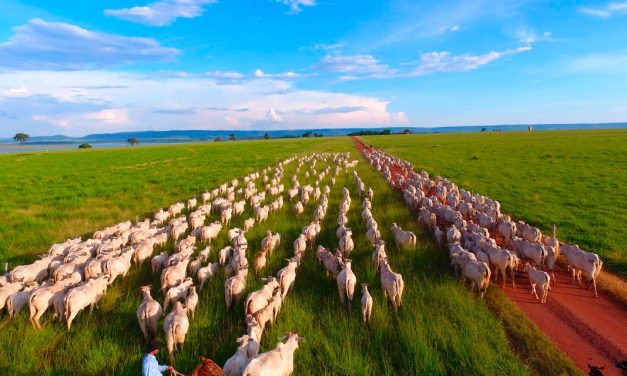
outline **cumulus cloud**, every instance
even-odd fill
[[[277,110],[273,108],[269,108],[266,115],[266,120],[267,120],[273,123],[278,123],[282,121],[282,119]]]
[[[290,10],[286,13],[291,14],[297,14],[301,12],[301,7],[311,7],[316,5],[316,0],[274,0],[277,2],[289,6]]]
[[[601,7],[580,7],[579,10],[583,13],[592,16],[604,18],[607,18],[614,15],[627,14],[627,1],[622,1],[620,2],[612,2],[608,4]]]
[[[89,129],[96,129],[101,131],[114,132],[120,130],[120,126],[130,125],[131,123],[128,110],[119,108],[113,109],[106,109],[94,112],[79,113],[75,113],[60,115],[37,114],[32,116],[32,120],[38,122],[46,122],[61,130],[72,132],[77,130],[81,131],[85,131]]]
[[[410,75],[421,76],[446,72],[461,72],[474,70],[489,63],[502,58],[508,56],[531,50],[533,48],[529,45],[525,45],[514,49],[510,49],[503,51],[491,51],[482,55],[473,55],[469,54],[457,55],[453,55],[447,51],[422,53],[418,67]]]
[[[135,6],[130,8],[112,9],[105,10],[103,14],[136,23],[152,26],[167,26],[173,23],[179,18],[185,18],[189,19],[201,16],[204,12],[204,5],[216,2],[215,0],[162,0],[142,6]]]
[[[132,130],[203,129],[288,129],[390,126],[406,122],[402,115],[388,110],[389,102],[372,96],[339,93],[322,90],[305,90],[294,86],[292,80],[276,78],[246,79],[236,84],[221,85],[218,78],[205,75],[164,76],[99,70],[101,71],[32,71],[0,72],[0,94],[18,88],[29,96],[0,97],[0,110],[11,108],[11,113],[20,119],[17,123],[0,116],[0,128],[6,132],[14,126],[31,134],[56,134],[60,132],[71,135]],[[72,82],[73,89],[67,89],[67,82]]]
[[[0,44],[0,67],[18,69],[39,70],[43,69],[52,70],[68,70],[95,69],[117,65],[135,63],[172,61],[180,52],[179,50],[162,46],[156,40],[149,38],[129,37],[92,31],[70,24],[58,22],[48,22],[41,19],[31,19],[27,24],[19,26],[13,28],[14,34],[9,41]]]

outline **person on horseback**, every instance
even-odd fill
[[[142,376],[161,376],[164,372],[168,371],[172,371],[175,369],[171,366],[167,365],[160,365],[157,360],[156,356],[159,352],[161,347],[159,342],[153,339],[148,345],[145,353],[142,360]]]

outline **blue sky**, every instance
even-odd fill
[[[555,1],[497,0],[431,1],[269,0],[123,0],[71,2],[59,0],[22,1],[2,0],[0,4],[0,137],[8,137],[21,130],[33,135],[74,135],[131,130],[200,129],[287,129],[329,127],[425,126],[627,121],[627,1]]]

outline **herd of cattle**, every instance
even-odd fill
[[[246,333],[238,338],[236,352],[224,365],[224,375],[290,375],[293,370],[293,354],[303,340],[297,333],[289,332],[273,350],[259,354],[259,345],[265,329],[273,325],[289,292],[295,283],[297,272],[306,251],[314,248],[329,206],[329,195],[338,175],[353,169],[358,161],[349,161],[349,153],[320,153],[307,156],[288,158],[276,165],[248,175],[231,181],[186,202],[179,202],[155,213],[153,218],[133,223],[126,221],[95,232],[90,239],[74,238],[53,246],[35,262],[17,267],[0,277],[0,310],[6,307],[11,319],[23,309],[29,309],[31,325],[41,329],[40,318],[51,308],[55,318],[65,321],[69,331],[79,311],[89,307],[92,311],[118,277],[124,278],[133,264],[140,265],[149,260],[153,274],[160,273],[163,306],[151,296],[151,286],[140,287],[143,300],[137,311],[139,325],[147,341],[159,336],[158,324],[170,305],[174,306],[162,321],[169,355],[183,344],[199,303],[198,291],[222,268],[227,278],[223,287],[227,312],[244,297],[249,269],[247,231],[284,207],[284,166],[293,163],[297,165],[287,195],[293,214],[300,217],[309,201],[316,204],[312,220],[293,242],[294,255],[276,275],[262,279],[265,283],[261,289],[249,293],[244,301]],[[597,296],[595,280],[603,264],[596,254],[581,250],[578,246],[561,243],[554,236],[545,236],[536,228],[500,212],[498,201],[460,189],[453,183],[438,176],[432,180],[425,171],[415,172],[411,164],[375,149],[365,148],[364,157],[391,185],[403,190],[403,197],[409,207],[418,212],[418,222],[434,235],[439,246],[448,246],[451,264],[465,282],[468,278],[482,299],[493,275],[496,281],[500,274],[504,286],[509,275],[514,287],[516,271],[521,263],[529,277],[533,294],[544,304],[550,287],[552,272],[559,254],[563,254],[572,273],[573,282],[587,279]],[[314,253],[327,275],[336,281],[341,304],[347,303],[350,312],[357,282],[350,256],[355,247],[348,221],[351,199],[349,190],[345,186],[341,192],[336,232],[338,243],[334,253],[320,244]],[[404,280],[390,267],[378,224],[371,212],[374,195],[372,188],[367,189],[357,172],[353,170],[354,183],[362,200],[361,217],[366,227],[365,238],[373,245],[372,264],[379,274],[384,295],[396,310],[401,308]],[[268,258],[281,244],[281,235],[268,229],[258,251],[252,257],[255,276],[263,273]],[[244,214],[248,204],[255,216],[243,220],[243,229],[229,228],[227,235],[230,245],[216,251],[216,262],[209,262],[212,251],[211,244],[235,217]],[[398,250],[416,246],[416,235],[394,223],[390,229]],[[373,300],[366,283],[362,283],[361,307],[364,324],[368,324],[372,314]],[[164,249],[170,239],[174,245],[174,252],[153,254],[156,248]],[[305,178],[313,178],[313,184],[301,185],[297,177],[302,171]],[[206,224],[212,212],[220,219]],[[318,162],[326,163],[326,167],[317,171]],[[321,185],[327,176],[329,184]]]
[[[597,297],[596,279],[602,268],[603,263],[597,254],[585,251],[574,245],[559,242],[556,237],[543,235],[540,230],[521,221],[514,222],[509,215],[500,212],[500,203],[487,197],[463,190],[447,179],[437,176],[432,180],[426,171],[416,172],[410,163],[373,148],[365,148],[362,153],[372,166],[381,173],[389,184],[403,191],[403,197],[409,207],[418,213],[418,222],[435,236],[438,245],[448,247],[452,265],[463,280],[471,280],[471,290],[476,287],[482,299],[493,275],[496,282],[501,274],[504,287],[509,272],[514,287],[515,272],[522,263],[529,277],[531,292],[540,302],[545,303],[552,279],[555,284],[553,269],[560,254],[564,256],[574,283],[582,281],[582,277],[589,282],[588,289],[593,288]],[[536,287],[541,289],[541,297],[537,295]]]
[[[141,265],[150,259],[152,272],[160,275],[163,305],[152,297],[150,285],[140,287],[143,300],[136,312],[139,325],[147,341],[159,336],[158,323],[171,304],[173,309],[162,319],[168,352],[171,356],[176,347],[183,344],[190,325],[199,302],[198,292],[222,267],[227,278],[224,285],[226,310],[230,309],[244,296],[249,265],[246,253],[248,246],[245,233],[283,207],[284,167],[292,162],[297,164],[291,187],[287,192],[288,200],[295,200],[292,209],[295,215],[300,216],[309,201],[317,203],[312,220],[293,243],[294,255],[276,275],[263,278],[265,284],[260,290],[249,293],[244,302],[246,334],[237,339],[238,349],[224,366],[224,375],[264,375],[269,369],[272,374],[287,375],[293,372],[293,352],[304,339],[295,333],[288,333],[274,350],[259,354],[259,343],[268,324],[272,326],[288,293],[294,284],[298,268],[307,249],[313,249],[316,238],[321,230],[320,223],[326,215],[331,189],[339,173],[354,168],[358,161],[350,161],[348,153],[321,153],[308,156],[289,158],[277,164],[273,171],[270,167],[243,177],[243,186],[235,179],[201,195],[200,201],[195,198],[172,205],[166,210],[161,209],[150,219],[133,223],[126,221],[96,232],[88,239],[75,238],[52,246],[47,253],[31,264],[18,266],[0,278],[0,310],[6,306],[11,318],[25,308],[29,310],[32,326],[41,328],[40,319],[47,310],[54,309],[54,318],[65,321],[69,331],[77,314],[88,306],[92,311],[115,280],[126,276],[133,264]],[[354,247],[346,216],[350,203],[349,191],[344,187],[339,219],[343,256],[338,259],[338,276],[350,274],[350,261],[347,257]],[[243,229],[231,228],[226,235],[230,245],[217,251],[216,262],[209,262],[212,251],[211,243],[230,222],[233,217],[244,213],[246,205],[250,205],[255,216],[244,220]],[[264,271],[267,256],[272,254],[281,243],[281,235],[268,229],[259,250],[253,257],[255,276]],[[174,253],[163,252],[153,255],[157,247],[164,249],[170,239],[174,245]],[[297,178],[302,168],[305,178],[314,178],[314,184],[301,185]],[[219,213],[219,220],[206,224],[210,213]],[[395,293],[389,292],[391,298],[399,303],[402,287]],[[319,161],[327,162],[327,167],[318,172],[315,167]],[[328,176],[330,185],[321,186],[321,181]],[[263,180],[264,188],[258,189],[256,183]],[[267,196],[274,200],[264,205]],[[369,217],[376,230],[376,221]],[[371,200],[374,192],[368,191]],[[387,265],[386,258],[381,263]]]

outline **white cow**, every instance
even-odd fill
[[[103,265],[103,271],[108,277],[108,283],[112,284],[115,279],[120,275],[125,277],[130,269],[131,265],[132,258],[135,253],[132,247],[131,247],[118,256],[104,262]]]
[[[193,320],[195,316],[195,311],[197,307],[199,300],[199,298],[196,291],[196,287],[192,285],[189,289],[189,292],[185,300],[185,307],[189,313],[190,312],[191,312],[192,318]]]
[[[183,306],[181,302],[176,302],[174,309],[164,318],[164,329],[166,336],[166,342],[169,355],[171,359],[177,345],[181,345],[185,342],[185,337],[189,328],[189,320],[187,316],[187,311]]]
[[[275,249],[279,246],[281,241],[281,237],[279,233],[276,233],[273,235],[271,230],[267,230],[266,235],[267,236],[263,238],[261,242],[261,250],[263,250],[267,251],[271,254],[273,253]]]
[[[350,259],[346,259],[344,262],[344,267],[338,275],[336,280],[341,304],[344,304],[346,298],[348,300],[348,304],[349,312],[352,311],[352,302],[354,294],[357,281],[356,277],[351,268],[352,263]]]
[[[197,273],[197,277],[198,281],[200,284],[199,290],[203,290],[202,289],[207,280],[211,278],[215,275],[219,268],[220,263],[216,262],[215,263],[211,263],[208,265],[199,269]]]
[[[55,297],[59,294],[64,294],[71,287],[76,285],[81,282],[82,277],[77,271],[69,277],[58,282],[50,283],[46,283],[33,291],[30,296],[29,301],[30,320],[34,327],[40,329],[41,327],[39,320],[48,308],[53,304]]]
[[[385,251],[385,242],[382,240],[378,240],[378,241],[375,245],[375,249],[372,255],[372,259],[373,265],[377,271],[380,269],[380,264],[382,260],[387,259],[387,255]]]
[[[298,216],[304,212],[304,208],[302,203],[301,201],[297,201],[293,208],[293,211],[296,216]]]
[[[300,234],[298,238],[296,238],[293,245],[294,251],[294,255],[297,256],[302,254],[305,252],[307,245],[307,238],[305,234]]]
[[[254,218],[250,217],[252,218],[248,218],[244,221],[243,230],[246,231],[252,229],[256,221],[255,222],[255,218]]]
[[[531,285],[531,293],[535,296],[536,300],[539,300],[536,290],[536,286],[539,286],[541,290],[541,303],[545,303],[550,287],[550,278],[549,274],[541,270],[536,269],[529,264],[530,263],[525,263],[524,271],[528,273],[529,280]]]
[[[229,311],[233,305],[237,303],[240,299],[246,288],[246,275],[244,269],[239,269],[235,275],[226,280],[225,285],[225,296],[226,310]]]
[[[277,275],[277,279],[279,283],[282,293],[281,298],[284,300],[286,296],[289,291],[293,286],[295,282],[296,274],[296,270],[298,266],[298,260],[294,258],[287,260],[288,262],[287,266],[278,271]]]
[[[241,376],[290,376],[293,372],[293,356],[295,351],[298,347],[299,343],[304,341],[304,338],[299,337],[297,333],[287,333],[282,339],[287,341],[284,343],[280,343],[272,350],[268,352],[260,354],[251,360],[244,370]]]
[[[169,288],[177,285],[185,278],[186,274],[187,267],[190,261],[190,258],[185,258],[176,264],[168,267],[163,270],[161,276],[161,280],[162,292]]]
[[[221,221],[222,225],[227,225],[229,224],[233,214],[233,211],[231,207],[230,207],[221,211]]]
[[[467,278],[471,280],[471,291],[474,290],[475,285],[478,290],[478,294],[482,301],[484,294],[489,286],[491,274],[490,268],[486,263],[479,261],[468,260],[464,266],[463,275],[464,280]]]
[[[566,259],[572,273],[574,283],[576,275],[582,272],[586,280],[590,281],[588,288],[594,287],[594,296],[598,297],[596,285],[596,279],[602,269],[603,263],[597,254],[582,250],[576,245],[572,246],[570,245],[562,244],[560,248]]]
[[[342,253],[345,257],[349,257],[350,253],[354,250],[354,242],[352,238],[352,229],[346,227],[344,235],[339,241],[339,248]]]
[[[187,295],[189,289],[193,284],[192,277],[186,277],[181,283],[176,286],[172,287],[168,289],[164,296],[164,305],[163,310],[167,312],[168,304],[183,300]]]
[[[90,315],[93,309],[106,292],[108,284],[108,276],[104,275],[95,279],[91,279],[83,284],[76,287],[68,291],[65,298],[65,307],[64,312],[67,323],[68,330],[70,330],[73,321],[79,311],[87,307],[90,307]]]
[[[271,276],[267,278],[262,278],[262,280],[266,282],[264,286],[259,290],[250,293],[247,297],[244,304],[246,314],[252,314],[258,311],[267,305],[267,301],[273,296],[275,290],[281,288],[277,279]]]
[[[402,295],[404,288],[404,282],[401,274],[393,272],[386,259],[381,260],[380,267],[380,278],[385,298],[389,297],[396,311],[399,310],[402,304]]]
[[[364,324],[368,324],[371,318],[373,303],[373,299],[369,292],[367,283],[362,283],[362,297],[361,301],[362,311],[362,316]]]
[[[150,285],[146,286],[142,286],[141,289],[143,300],[136,313],[139,325],[146,340],[147,341],[157,337],[157,326],[158,320],[163,316],[163,311],[160,304],[152,298],[150,291]]]
[[[24,308],[28,306],[29,299],[32,291],[39,286],[36,282],[30,285],[23,288],[24,289],[13,294],[9,296],[6,302],[7,311],[11,320],[17,314]]]
[[[396,245],[399,250],[406,248],[415,247],[417,242],[416,236],[413,232],[409,231],[405,231],[401,228],[394,222],[391,229],[394,235]]]
[[[222,372],[222,376],[240,376],[246,367],[249,361],[248,349],[251,338],[247,335],[243,335],[236,340],[236,343],[239,345],[234,355],[228,359],[224,365]]]

